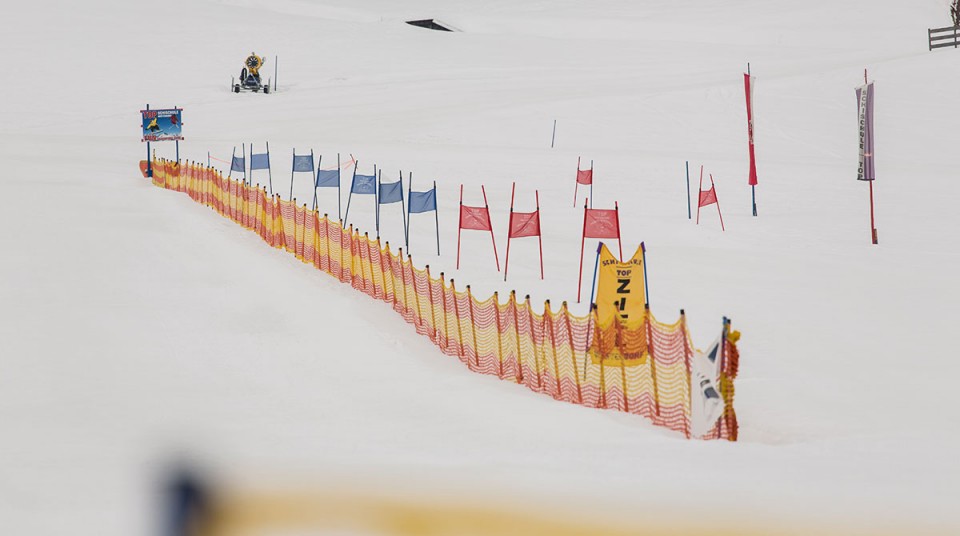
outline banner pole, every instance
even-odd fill
[[[751,185],[752,205],[752,214],[755,218],[757,215],[757,207],[755,193],[755,185]],[[750,63],[747,62],[748,80],[751,75]],[[752,116],[752,97],[750,101],[751,110],[750,111]],[[752,82],[750,82],[751,92],[751,98],[752,96]],[[752,137],[751,140],[752,143]]]
[[[409,239],[410,217],[410,211],[409,213],[410,204],[408,203],[405,210],[405,245],[409,251]],[[412,171],[408,173],[408,199],[412,192]],[[401,183],[402,181],[402,171],[401,173]]]
[[[437,248],[437,255],[440,256],[439,228],[438,205],[437,201],[437,197],[436,180],[433,183],[434,196],[435,204],[435,216]]]
[[[688,220],[692,219],[691,204],[690,186],[689,173],[689,161],[686,161],[686,183],[687,189],[688,211]]]
[[[595,261],[595,266],[594,273],[591,285],[591,291],[590,304],[593,305],[595,296],[596,282],[598,273],[599,257],[603,244],[604,243],[600,242],[597,249]]]
[[[313,178],[314,183],[313,194],[313,198],[312,209],[317,211],[317,186],[316,184],[317,180],[317,176],[321,168],[322,160],[322,153],[317,160],[316,174]],[[311,160],[313,154],[311,148]]]
[[[578,275],[578,286],[577,303],[581,303],[582,272],[582,266],[584,250],[585,240],[586,225],[587,215],[587,206],[588,200],[585,200],[584,211],[584,219],[582,233],[581,252],[579,268]]]
[[[378,197],[378,193],[380,189],[381,183],[381,177],[379,172],[375,171],[376,178],[375,199],[375,223],[377,236],[379,237],[379,220],[380,206]]]
[[[878,235],[877,230],[875,226],[874,207],[873,184],[873,180],[869,181],[870,208],[871,224],[871,235],[873,244],[878,244]]]
[[[341,181],[342,183],[341,176],[340,153],[338,152],[337,156],[337,160],[338,168],[337,166],[338,180],[338,198],[337,196],[338,204],[338,218],[342,223],[341,208]]]
[[[649,288],[647,274],[647,263],[645,255],[645,246],[644,242],[641,242],[642,259],[644,280],[645,298],[645,304],[648,309],[649,307]]]
[[[148,140],[146,145],[147,157],[147,177],[152,178],[153,174],[152,161],[151,156],[150,141]],[[146,105],[146,110],[150,110],[149,104]]]
[[[615,200],[615,215],[616,219],[617,235],[619,255],[619,261],[623,263],[622,241],[621,232],[620,234],[619,213],[618,204]]]
[[[295,152],[295,148],[294,147],[292,151],[293,157],[291,158],[293,158],[291,170],[291,175],[290,188],[289,199],[293,200],[292,199],[293,187],[294,174],[296,154]]]
[[[593,160],[591,160],[591,168],[590,166],[591,173],[590,194],[590,199],[591,201],[590,208],[592,208],[592,201],[594,197],[592,191],[592,189],[594,181],[594,167]]]
[[[356,172],[358,167],[358,162],[355,163],[353,174],[350,191],[348,195],[348,203],[346,211],[344,215],[344,223],[348,218],[350,205],[352,200],[352,192],[355,181]],[[339,193],[339,186],[338,191]]]
[[[551,142],[551,148],[554,148],[555,137],[557,121],[555,118],[553,125],[553,132]]]
[[[233,148],[231,159],[231,164],[230,169],[228,172],[228,179],[230,179],[232,175],[233,167],[233,161],[235,157],[235,145]]]
[[[399,178],[398,182],[401,192],[401,217],[404,228],[405,237],[408,237],[408,231],[407,227],[409,218],[405,217],[406,212],[406,208],[405,201],[403,196],[402,187],[402,170],[399,170]],[[408,255],[409,257],[409,246],[410,245],[406,244]]]

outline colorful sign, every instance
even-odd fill
[[[623,326],[642,326],[646,309],[645,268],[643,261],[643,246],[639,247],[633,257],[626,262],[620,262],[607,248],[605,244],[601,244],[599,267],[597,297],[597,316],[600,324],[605,325],[612,321],[618,322]],[[620,339],[620,329],[618,329],[615,344],[601,356],[592,350],[594,363],[617,366],[632,366],[646,363],[649,355],[647,351],[645,338],[628,343]]]
[[[182,109],[175,108],[171,109],[141,110],[142,118],[143,141],[148,142],[152,142],[172,140],[182,140]]]

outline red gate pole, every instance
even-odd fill
[[[545,279],[544,278],[543,259],[542,248],[542,229],[540,225],[539,203],[539,199],[538,190],[535,190],[536,207],[537,219],[538,237],[540,253],[541,280]]]
[[[481,185],[481,189],[483,194],[485,207],[487,216],[487,222],[490,228],[491,237],[495,258],[498,273],[500,269],[498,256],[496,248],[495,239],[492,227],[492,221],[490,217],[489,209],[485,192],[485,189],[483,185]]]
[[[507,277],[509,262],[509,258],[510,244],[512,236],[513,209],[514,205],[515,191],[515,181],[512,184],[511,194],[510,211],[508,229],[508,238],[504,271],[504,281],[506,281]]]
[[[578,191],[579,181],[579,173],[580,169],[579,166],[581,161],[581,157],[578,156],[577,169],[577,173],[575,183],[575,194],[574,199],[573,206],[576,207],[576,200]]]
[[[578,288],[577,303],[580,303],[581,299],[582,277],[582,267],[583,257],[585,242],[585,236],[587,216],[587,204],[589,200],[585,200],[584,211],[584,219],[582,235],[581,252],[579,268],[578,275]]]
[[[462,206],[463,188],[463,184],[461,184],[460,193],[460,200],[459,202],[460,206],[460,210],[458,226],[458,234],[457,257],[457,269],[459,269],[460,257],[461,236],[462,228],[462,212],[463,204]]]
[[[702,190],[703,167],[701,164],[700,179],[698,189],[698,208],[696,222],[697,226],[699,224],[700,202],[700,193]]]
[[[711,186],[714,193],[715,201],[718,210],[718,214],[720,219],[722,231],[726,231],[725,230],[722,218],[722,213],[719,206],[719,202],[712,174],[710,174]]]

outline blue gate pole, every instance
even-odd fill
[[[689,161],[686,161],[686,182],[687,188],[688,210],[688,219],[692,219],[691,204],[690,188],[689,171]]]

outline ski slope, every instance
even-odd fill
[[[157,476],[171,459],[188,458],[233,485],[353,486],[382,493],[496,502],[636,523],[754,529],[764,533],[954,534],[960,467],[954,400],[960,363],[955,357],[958,186],[952,122],[959,116],[957,50],[926,51],[925,28],[949,25],[947,1],[569,1],[208,0],[157,4],[99,0],[12,4],[0,41],[8,59],[0,137],[0,534],[145,534],[154,529]],[[137,112],[145,106],[185,108],[181,159],[228,158],[234,145],[270,142],[274,190],[288,194],[291,148],[323,154],[322,166],[351,153],[366,174],[375,162],[386,178],[412,172],[415,190],[437,180],[442,256],[435,255],[432,217],[414,215],[411,249],[414,259],[483,295],[511,290],[585,314],[586,303],[575,305],[582,209],[571,206],[577,157],[595,161],[594,208],[620,206],[624,255],[646,243],[652,311],[666,321],[684,308],[699,347],[716,338],[725,314],[743,334],[736,404],[741,430],[739,443],[689,441],[630,416],[559,403],[496,379],[472,374],[421,338],[392,311],[298,262],[182,195],[156,188],[140,177],[135,164],[146,156]],[[542,206],[546,279],[540,282],[535,242],[513,241],[509,282],[496,272],[488,235],[464,232],[461,269],[454,268],[459,184],[469,204],[479,204],[481,183],[488,194],[500,256],[504,253],[510,190],[516,180],[518,210],[531,210],[535,188]],[[878,246],[870,246],[867,185],[857,182],[856,88],[866,67],[876,88]],[[694,190],[701,165],[715,177],[726,233],[709,206],[698,226],[686,218],[684,164],[689,159]],[[279,55],[279,92],[269,95],[228,93],[228,82],[251,50],[268,58],[263,72],[270,77]],[[749,61],[754,75],[759,218],[751,218],[742,73]],[[384,207],[382,236],[395,247],[403,241],[397,206]],[[354,197],[349,221],[372,232],[373,201]],[[433,32],[403,24],[415,18],[441,18],[463,32]],[[301,175],[294,196],[310,203],[310,180]],[[321,190],[321,209],[335,213],[337,202]],[[158,156],[173,158],[173,145],[155,144]]]

